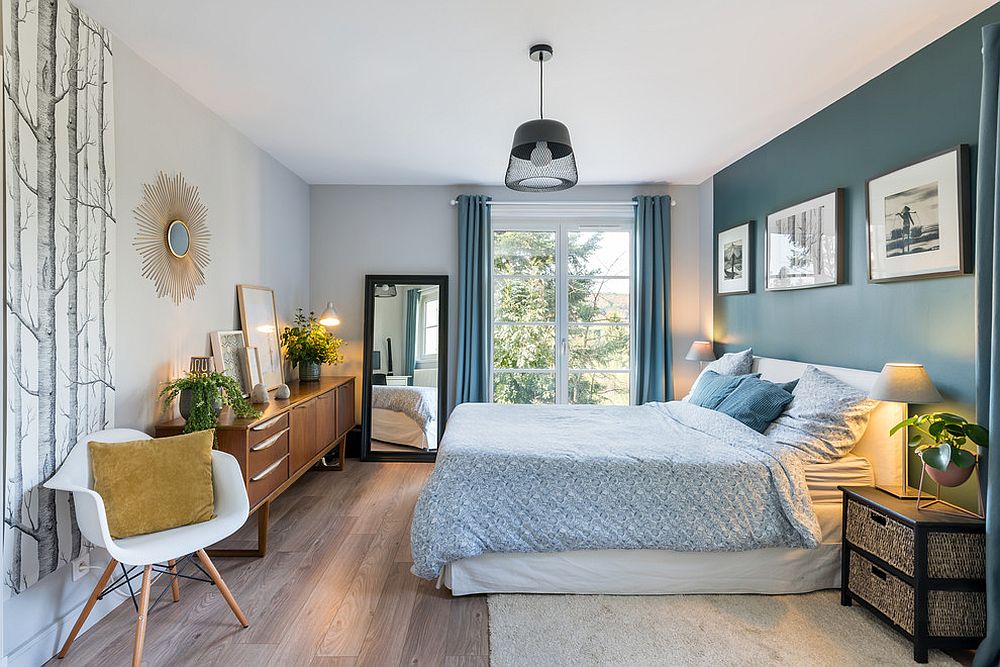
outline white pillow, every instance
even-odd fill
[[[745,375],[751,373],[753,362],[753,354],[752,347],[740,352],[730,353],[726,353],[720,358],[707,364],[696,379],[690,391],[682,400],[688,401],[698,383],[707,371],[713,371],[720,375]]]
[[[867,398],[867,394],[812,366],[807,366],[793,392],[793,399],[784,413],[775,420],[764,434],[776,442],[798,448],[809,455],[808,463],[821,463],[835,461],[849,453],[865,431],[872,410],[877,405],[877,401]]]

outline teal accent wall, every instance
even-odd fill
[[[972,275],[871,285],[867,280],[865,182],[873,177],[962,143],[970,145],[973,198],[981,79],[981,26],[1000,21],[1000,5],[995,5],[838,101],[714,175],[714,226],[716,232],[755,219],[754,294],[714,297],[714,334],[721,352],[751,347],[760,355],[878,371],[886,361],[922,362],[953,410],[974,417],[974,283]],[[844,285],[786,292],[764,292],[764,221],[769,213],[839,187],[845,188],[846,278]]]

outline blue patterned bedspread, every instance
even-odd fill
[[[451,415],[433,472],[417,502],[411,530],[414,575],[433,580],[448,562],[492,552],[552,552],[588,549],[659,549],[679,551],[740,551],[779,546],[813,548],[819,543],[820,531],[805,484],[803,455],[795,448],[775,443],[725,414],[678,401],[624,407],[463,404]]]

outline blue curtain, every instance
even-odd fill
[[[419,297],[419,289],[412,288],[407,290],[406,311],[406,319],[404,369],[404,374],[410,376],[408,384],[413,384],[414,371],[416,367],[417,323],[417,309]]]
[[[457,404],[468,402],[486,402],[489,396],[489,348],[487,339],[489,328],[489,271],[490,225],[489,197],[481,195],[463,195],[458,197],[459,268],[458,281],[458,332],[455,399]]]
[[[674,398],[671,377],[671,334],[669,324],[670,246],[670,196],[635,196],[634,265],[633,269],[634,285],[635,396],[637,404],[653,401],[665,401]]]
[[[976,278],[977,330],[976,380],[977,396],[977,420],[995,434],[1000,434],[1000,350],[996,347],[1000,334],[1000,309],[995,306],[996,295],[1000,293],[1000,278],[996,271],[1000,258],[997,233],[1000,228],[1000,203],[997,198],[1000,175],[998,164],[998,126],[1000,122],[1000,23],[983,27],[983,74],[978,157],[976,228]],[[987,539],[987,637],[977,651],[974,663],[977,667],[1000,665],[1000,450],[992,456],[987,456],[984,468],[979,469],[981,476],[985,474]]]

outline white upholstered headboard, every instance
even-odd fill
[[[903,429],[894,436],[889,436],[890,427],[906,418],[907,405],[898,403],[880,402],[871,415],[867,429],[853,450],[854,453],[869,460],[874,468],[876,482],[882,486],[898,488],[902,484],[905,473],[905,448],[906,430]],[[753,372],[760,372],[762,378],[774,382],[786,382],[800,377],[807,366],[812,365],[850,385],[866,392],[870,391],[878,376],[878,372],[858,370],[761,357],[754,357]]]

